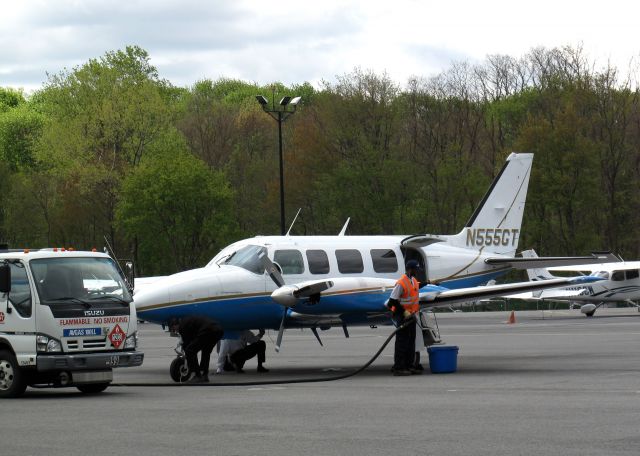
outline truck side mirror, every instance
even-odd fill
[[[5,264],[0,264],[0,293],[9,293],[11,289],[11,270],[9,264],[3,263]]]
[[[126,271],[125,272],[126,277],[131,289],[132,294],[135,287],[135,266],[133,262],[134,261],[127,261],[125,264]]]

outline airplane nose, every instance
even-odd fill
[[[154,287],[156,288],[142,290],[134,295],[134,304],[138,312],[143,312],[155,306],[156,305],[169,302],[169,287]]]

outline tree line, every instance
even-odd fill
[[[120,257],[134,258],[140,275],[164,274],[204,265],[224,245],[247,236],[279,233],[279,181],[276,125],[254,99],[259,93],[277,101],[286,94],[303,97],[297,112],[283,124],[287,219],[303,208],[292,234],[337,234],[347,217],[352,217],[348,234],[455,233],[462,227],[511,151],[535,153],[520,248],[534,248],[544,255],[584,254],[595,249],[610,249],[629,258],[639,258],[640,115],[639,88],[632,74],[611,66],[597,67],[580,48],[538,48],[521,57],[495,55],[476,65],[460,61],[434,77],[414,77],[402,86],[387,75],[359,69],[313,88],[309,83],[260,85],[232,79],[201,80],[188,87],[176,87],[160,76],[145,50],[133,45],[51,75],[41,89],[28,96],[16,88],[0,87],[0,240],[16,247],[72,246],[76,248],[102,247],[105,235]]]

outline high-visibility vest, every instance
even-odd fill
[[[398,280],[396,284],[402,287],[403,291],[399,301],[405,310],[415,314],[419,309],[419,282],[414,278],[410,278],[405,274]]]

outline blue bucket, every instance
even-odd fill
[[[427,348],[429,356],[430,369],[432,373],[452,373],[457,371],[457,356],[459,348],[456,346],[431,346]]]

